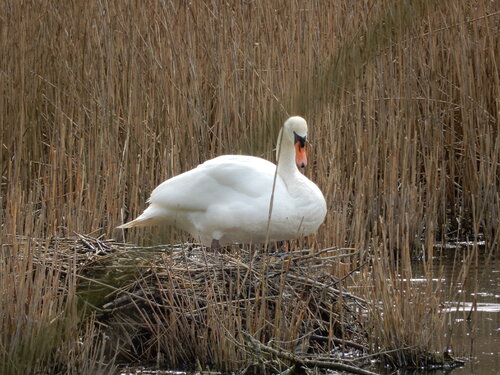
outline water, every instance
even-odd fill
[[[476,375],[500,374],[500,260],[497,254],[487,253],[483,250],[478,252],[477,257],[474,253],[468,275],[464,282],[457,281],[458,273],[462,265],[463,256],[472,251],[463,243],[456,246],[448,245],[440,250],[440,256],[436,256],[433,266],[433,275],[440,275],[453,298],[444,305],[443,311],[448,314],[448,326],[452,327],[451,348],[454,354],[469,357],[464,367],[443,371],[444,370],[411,372],[402,372],[398,374],[455,375],[478,374]],[[424,274],[420,263],[413,266],[417,278]]]

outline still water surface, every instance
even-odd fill
[[[487,252],[483,250],[472,255],[468,277],[459,281],[458,274],[464,258],[472,250],[463,243],[456,246],[448,245],[440,250],[440,256],[434,257],[433,274],[443,278],[444,287],[448,289],[451,297],[442,311],[448,315],[448,327],[452,329],[451,342],[451,348],[454,355],[467,357],[467,361],[464,367],[447,370],[400,372],[392,373],[402,375],[416,374],[427,375],[464,375],[468,374],[485,375],[500,375],[500,261],[498,250]],[[419,277],[425,275],[421,263],[414,263],[414,276]]]

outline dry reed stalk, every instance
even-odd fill
[[[105,358],[103,334],[98,330],[94,319],[90,318],[82,322],[81,315],[78,311],[75,295],[76,285],[76,259],[71,252],[63,252],[61,248],[69,249],[62,242],[46,240],[36,241],[30,238],[11,238],[10,243],[3,243],[1,251],[0,280],[0,305],[2,309],[0,316],[0,373],[7,375],[12,374],[72,374],[77,373],[88,374],[93,373],[110,374],[114,371],[113,360]]]
[[[412,267],[408,252],[397,260],[390,260],[393,256],[384,246],[380,246],[375,252],[372,262],[372,269],[366,276],[372,286],[367,286],[364,296],[370,302],[365,322],[372,351],[378,352],[383,364],[398,368],[423,368],[436,366],[457,365],[449,356],[449,352],[443,352],[445,347],[444,341],[447,331],[446,322],[446,315],[441,312],[445,291],[442,284],[443,278],[427,270],[424,277],[417,279],[413,278]]]

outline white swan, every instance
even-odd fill
[[[207,246],[216,247],[233,243],[263,243],[268,239],[272,241],[295,239],[315,232],[324,220],[327,211],[324,197],[318,186],[298,171],[297,164],[304,168],[307,163],[305,148],[307,133],[307,123],[301,116],[290,117],[285,123],[278,138],[281,147],[277,147],[278,168],[274,192],[270,224],[268,222],[276,165],[266,160],[252,156],[232,155],[221,156],[207,161],[195,168],[165,181],[155,188],[148,201],[150,205],[139,217],[117,228],[126,228],[164,224],[172,225],[188,232]]]

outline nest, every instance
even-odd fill
[[[68,283],[58,290],[72,299],[76,290],[80,301],[79,308],[93,318],[82,320],[83,325],[96,323],[102,334],[95,347],[106,348],[111,362],[118,360],[129,365],[195,370],[215,369],[221,371],[256,373],[275,373],[294,369],[306,372],[313,368],[325,368],[364,374],[371,374],[359,366],[369,365],[368,360],[393,355],[413,359],[418,346],[374,353],[374,341],[367,339],[367,333],[373,326],[364,327],[361,321],[369,321],[369,316],[382,313],[383,309],[348,292],[347,276],[337,277],[340,262],[356,256],[352,249],[330,248],[318,251],[306,249],[291,251],[233,247],[215,251],[195,244],[141,247],[84,235],[75,237],[40,239],[16,236],[17,247],[7,244],[2,247],[4,256],[23,257],[51,277],[60,277]],[[420,349],[417,359],[436,366],[446,367],[460,365],[464,362],[453,358],[440,359],[432,353]]]
[[[153,363],[158,366],[193,369],[215,368],[222,371],[251,370],[258,373],[264,370],[277,371],[290,364],[290,359],[281,359],[265,348],[289,354],[298,361],[321,360],[327,363],[336,363],[350,351],[351,359],[366,352],[364,331],[358,318],[366,306],[363,300],[343,290],[342,282],[333,275],[332,271],[339,259],[352,256],[351,249],[328,248],[317,252],[306,250],[266,252],[262,249],[248,248],[233,248],[216,251],[192,244],[183,244],[175,246],[141,248],[125,246],[105,258],[100,271],[86,272],[84,292],[94,308],[99,308],[99,320],[106,326],[111,342],[119,342],[120,357],[128,363]],[[263,345],[257,349],[256,343]]]
[[[360,359],[367,351],[365,332],[359,318],[366,310],[365,301],[345,291],[344,281],[335,277],[334,270],[340,259],[353,256],[352,249],[330,248],[314,252],[310,250],[280,251],[266,251],[262,248],[236,247],[216,251],[194,244],[182,244],[170,246],[139,247],[79,234],[77,238],[46,240],[38,245],[47,249],[40,257],[40,262],[57,264],[61,269],[75,267],[79,281],[78,293],[86,310],[94,315],[108,338],[108,351],[128,365],[152,365],[163,368],[190,369],[216,369],[220,371],[245,371],[251,373],[278,372],[288,369],[328,368],[359,373],[370,373],[352,364],[364,365],[368,361]]]

